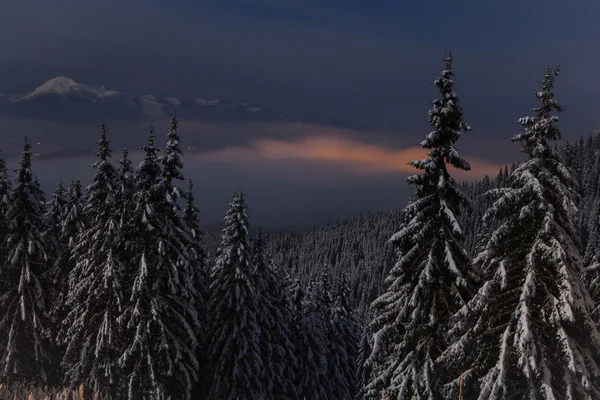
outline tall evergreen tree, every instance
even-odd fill
[[[46,205],[45,220],[46,229],[43,235],[48,255],[51,263],[55,263],[66,248],[66,244],[61,241],[61,224],[65,216],[67,200],[66,199],[66,191],[61,180],[54,191],[50,200]],[[53,302],[56,300],[57,292],[61,289],[54,284],[53,291],[50,298]],[[50,275],[54,269],[52,265]]]
[[[0,157],[0,243],[4,243],[8,230],[8,226],[7,213],[10,203],[9,199],[12,188],[11,180],[8,171],[5,160]],[[0,246],[0,266],[4,265],[6,257],[4,246]],[[3,285],[0,281],[0,290],[3,290]]]
[[[211,273],[209,313],[210,324],[209,359],[213,368],[208,399],[217,398],[226,400],[245,399],[264,399],[265,395],[261,379],[263,366],[260,350],[260,338],[261,332],[258,319],[258,290],[253,272],[248,232],[249,222],[243,193],[240,191],[235,193],[227,214],[215,265]]]
[[[0,280],[3,284],[0,296],[0,381],[8,384],[21,383],[44,386],[48,383],[51,359],[48,352],[49,342],[48,337],[47,300],[42,276],[47,273],[48,261],[43,235],[45,229],[43,204],[39,200],[38,188],[35,184],[31,166],[31,143],[25,138],[21,159],[17,170],[16,185],[12,190],[6,212],[7,230],[1,246],[6,258],[5,263],[0,266]]]
[[[46,210],[45,214],[48,240],[52,240],[58,243],[52,243],[52,246],[56,246],[60,247],[60,225],[64,217],[67,203],[67,198],[66,200],[67,193],[61,180],[54,191],[50,200],[46,205]]]
[[[362,330],[357,350],[357,359],[356,363],[357,369],[356,392],[355,400],[359,400],[364,398],[366,394],[366,386],[368,385],[371,373],[370,365],[367,361],[372,351],[371,340],[372,336],[369,325],[366,325]]]
[[[408,183],[416,186],[416,198],[404,210],[408,222],[391,239],[401,256],[386,280],[388,290],[373,303],[377,315],[372,323],[375,334],[373,360],[376,364],[371,382],[368,386],[370,395],[380,399],[383,392],[390,398],[418,398],[435,399],[440,398],[440,382],[442,377],[435,362],[446,346],[445,334],[448,320],[469,299],[469,291],[473,289],[474,276],[464,244],[464,234],[458,220],[461,205],[465,205],[468,200],[448,171],[448,165],[460,170],[470,170],[469,164],[461,158],[454,145],[463,133],[470,130],[464,119],[458,96],[453,90],[452,56],[448,55],[444,59],[445,68],[433,84],[440,90],[440,97],[433,102],[433,107],[428,115],[428,120],[434,129],[420,144],[422,148],[427,149],[429,158],[410,162],[412,166],[424,172],[407,178]]]
[[[325,312],[322,288],[317,284],[315,280],[311,278],[306,293],[298,283],[295,287],[294,300],[298,307],[297,311],[298,315],[296,329],[297,334],[296,343],[296,353],[298,360],[298,366],[296,374],[297,388],[297,397],[302,400],[315,399],[325,399],[329,398],[327,351],[328,337],[327,339],[328,316]]]
[[[269,399],[294,399],[295,387],[294,366],[296,362],[293,345],[292,336],[290,331],[292,320],[291,312],[287,304],[282,280],[268,260],[264,249],[263,234],[260,230],[253,243],[253,259],[254,273],[259,292],[258,301],[258,321],[261,331],[261,355],[264,366],[261,380],[264,385],[264,391]]]
[[[162,183],[165,187],[164,188],[168,203],[177,209],[177,201],[182,195],[180,189],[176,186],[174,181],[182,181],[184,178],[181,170],[183,166],[181,159],[182,152],[179,144],[180,140],[178,132],[178,121],[175,115],[173,115],[170,120],[170,129],[167,136],[167,142],[164,150],[164,154],[160,159],[162,166]]]
[[[188,183],[188,188],[183,196],[185,200],[185,206],[183,212],[183,220],[188,231],[190,240],[187,251],[189,256],[191,270],[196,294],[195,305],[198,311],[200,324],[198,334],[199,338],[204,336],[202,332],[206,332],[206,304],[208,300],[208,284],[209,276],[207,264],[207,257],[201,245],[202,236],[202,232],[200,228],[198,214],[199,211],[196,205],[193,193],[193,183],[191,178]]]
[[[455,391],[460,379],[464,380],[464,398],[493,399],[523,398],[538,399],[577,399],[600,398],[600,336],[590,314],[592,305],[589,294],[580,280],[582,270],[573,178],[551,143],[561,138],[557,113],[563,111],[553,92],[555,77],[559,71],[545,68],[541,89],[535,96],[541,101],[541,107],[533,109],[535,116],[521,118],[518,122],[525,130],[513,137],[513,141],[521,142],[521,150],[529,159],[514,169],[510,187],[490,191],[498,197],[485,216],[486,220],[497,220],[499,225],[475,261],[487,275],[484,285],[470,303],[458,315],[454,333],[459,334],[459,339],[442,358],[462,361],[462,378],[455,374],[456,380],[447,386]]]
[[[80,181],[72,181],[66,191],[66,196],[62,218],[58,223],[58,242],[62,243],[61,250],[57,257],[54,261],[50,275],[53,285],[56,290],[56,296],[53,301],[51,311],[53,319],[53,324],[63,320],[66,316],[67,311],[65,302],[69,292],[68,279],[70,271],[75,267],[74,250],[85,228],[84,205]]]
[[[348,303],[349,289],[343,276],[336,293],[333,306],[330,315],[329,344],[330,348],[328,360],[329,372],[329,385],[331,389],[331,399],[353,399],[356,392],[356,386],[357,376],[356,365],[358,354],[358,342],[359,326]]]
[[[118,320],[123,311],[123,273],[125,260],[121,256],[120,248],[123,238],[118,218],[116,202],[117,187],[117,171],[109,161],[111,154],[110,143],[107,137],[107,126],[103,121],[100,127],[101,134],[96,155],[98,160],[92,165],[96,171],[91,185],[87,187],[88,200],[83,209],[84,218],[89,224],[78,237],[75,245],[72,249],[74,265],[68,276],[68,291],[65,304],[67,314],[59,334],[59,342],[66,346],[63,363],[66,369],[66,379],[72,388],[82,385],[88,390],[101,392],[104,397],[115,398],[120,391],[122,374],[117,363],[122,347],[123,330]],[[78,229],[76,221],[71,221],[70,235],[75,235]],[[73,219],[79,211],[76,204],[71,209]],[[77,197],[79,189],[75,186],[71,195]]]
[[[44,192],[40,185],[39,180],[37,176],[34,176],[33,186],[34,190],[33,193],[39,204],[41,204],[43,210],[46,206],[46,197]]]
[[[208,258],[202,247],[202,232],[199,224],[198,209],[196,205],[193,193],[193,183],[191,178],[188,183],[188,188],[183,196],[185,200],[185,206],[183,212],[183,219],[189,235],[189,240],[187,250],[195,293],[194,304],[198,314],[198,323],[195,332],[198,343],[197,356],[200,367],[196,390],[200,395],[205,394],[205,386],[210,374],[210,367],[207,362],[207,349],[208,345],[207,341],[208,327],[207,306],[209,293],[208,286],[209,279],[208,262]]]
[[[124,315],[127,332],[124,351],[119,360],[128,378],[128,399],[157,399],[165,397],[190,399],[192,385],[197,379],[196,339],[194,330],[197,323],[197,313],[193,306],[193,288],[188,266],[186,244],[181,240],[182,222],[174,213],[172,203],[167,201],[167,189],[170,181],[164,177],[154,140],[154,129],[150,127],[147,144],[143,148],[146,154],[136,171],[136,191],[134,199],[135,207],[133,218],[133,235],[136,239],[132,250],[135,255],[134,268],[128,282],[131,293]]]
[[[135,176],[132,163],[128,156],[129,154],[127,148],[123,149],[122,158],[119,162],[119,166],[117,171],[119,188],[118,189],[116,199],[119,217],[122,228],[127,236],[132,229],[132,220],[134,208],[134,197],[136,189],[135,182]]]

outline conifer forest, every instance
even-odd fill
[[[245,192],[239,189],[224,208],[222,230],[203,229],[191,181],[187,179],[177,117],[173,114],[168,132],[159,132],[150,124],[141,162],[135,166],[126,150],[112,148],[107,123],[100,124],[91,182],[63,182],[51,193],[44,193],[36,175],[31,142],[25,137],[17,169],[13,171],[0,159],[0,399],[190,400],[194,399],[253,400],[407,400],[416,399],[509,400],[600,400],[600,135],[569,143],[562,140],[559,118],[563,108],[553,89],[559,69],[540,69],[540,87],[531,98],[531,109],[515,116],[515,136],[505,138],[521,149],[521,160],[479,181],[463,183],[452,177],[455,171],[472,169],[458,150],[471,131],[459,99],[460,79],[455,89],[452,54],[447,54],[433,85],[437,97],[426,116],[432,130],[420,142],[428,157],[410,162],[414,172],[407,180],[413,194],[394,210],[361,215],[300,233],[274,233],[252,225]]]

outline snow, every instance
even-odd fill
[[[94,100],[120,95],[121,92],[107,89],[103,86],[92,86],[85,84],[79,83],[69,77],[63,76],[59,76],[49,80],[29,93],[11,98],[11,103],[16,103],[50,95],[56,95],[61,96],[74,95]]]
[[[194,99],[194,100],[197,105],[204,106],[215,106],[220,104],[220,101],[218,100],[207,100],[199,98]]]
[[[151,116],[161,116],[165,114],[163,110],[164,104],[160,103],[156,97],[152,95],[143,95],[139,97],[140,105],[144,114]]]
[[[179,106],[181,105],[181,101],[178,99],[174,97],[167,97],[163,99],[165,100],[164,101],[169,104]]]

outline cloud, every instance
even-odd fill
[[[184,163],[188,165],[196,160],[212,169],[230,166],[251,165],[253,172],[271,180],[290,180],[323,184],[334,184],[346,179],[360,180],[364,183],[377,175],[414,173],[415,169],[408,165],[409,161],[425,157],[425,153],[417,146],[423,134],[363,131],[328,127],[310,124],[281,122],[223,123],[202,123],[183,119],[180,123],[181,144],[184,154]],[[38,160],[87,159],[95,151],[99,133],[97,123],[50,123],[20,119],[10,119],[0,118],[0,127],[2,143],[0,156],[11,159],[19,157],[25,132],[35,132],[30,137]],[[459,180],[477,179],[485,175],[495,175],[502,164],[514,162],[519,157],[517,145],[506,140],[492,141],[486,136],[472,132],[458,144],[459,152],[472,164],[473,171],[467,172],[453,170],[452,174]],[[139,150],[146,141],[146,122],[115,122],[109,121],[109,136],[115,162],[121,157],[121,148],[128,147],[131,156],[142,157]],[[167,120],[156,120],[157,145],[163,146],[168,128]],[[321,173],[326,166],[326,174]]]
[[[379,144],[369,144],[354,140],[340,137],[327,137],[313,136],[289,141],[274,139],[257,139],[248,147],[232,147],[196,154],[197,158],[207,161],[239,164],[269,162],[274,164],[301,163],[314,167],[315,163],[336,168],[342,167],[349,168],[352,173],[361,174],[402,173],[412,173],[416,171],[414,167],[408,165],[409,161],[426,157],[425,151],[418,147],[412,147],[401,149],[395,149]],[[472,171],[452,171],[453,175],[459,179],[478,179],[486,175],[495,175],[504,164],[488,162],[484,160],[466,156],[472,167]]]

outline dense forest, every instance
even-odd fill
[[[301,234],[274,234],[251,227],[244,192],[234,193],[220,232],[202,232],[191,180],[185,182],[177,119],[173,116],[163,149],[157,148],[154,127],[149,128],[142,161],[134,167],[125,149],[118,161],[113,161],[107,126],[102,122],[92,182],[85,188],[77,180],[60,186],[46,198],[32,168],[30,142],[25,139],[19,165],[12,175],[0,160],[0,398],[124,399],[600,399],[600,254],[600,137],[559,145],[558,115],[563,110],[553,93],[558,70],[545,68],[533,115],[517,120],[523,130],[511,140],[520,144],[524,160],[477,182],[461,184],[452,179],[452,169],[471,169],[454,146],[470,131],[453,85],[452,56],[445,56],[443,73],[433,83],[440,93],[427,117],[433,129],[421,143],[429,158],[411,162],[417,173],[406,180],[415,190],[405,207],[349,219]]]

